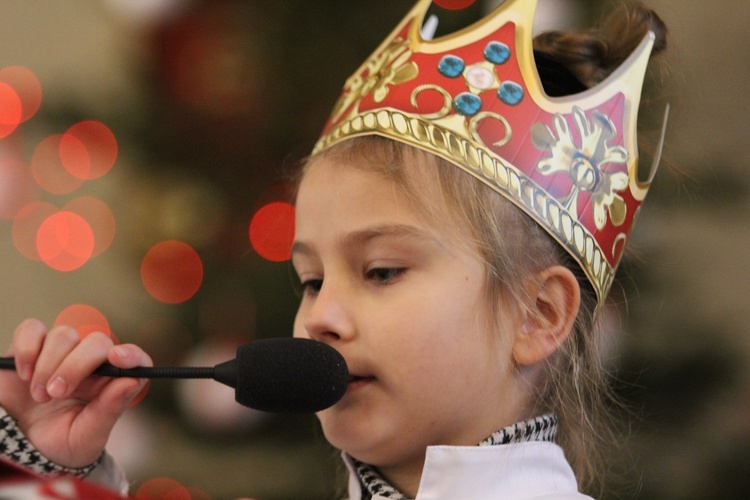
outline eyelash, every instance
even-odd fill
[[[401,277],[406,272],[406,268],[398,267],[384,267],[382,268],[373,268],[364,273],[367,279],[375,281],[380,284],[389,284]]]
[[[381,267],[367,270],[364,275],[367,280],[373,281],[380,285],[387,285],[392,283],[403,275],[407,269],[399,267]],[[315,296],[321,289],[323,284],[323,279],[316,278],[310,279],[300,283],[300,287],[303,295]]]

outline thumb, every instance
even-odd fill
[[[89,402],[82,410],[76,418],[71,431],[71,443],[79,443],[80,449],[88,449],[93,456],[88,463],[94,461],[105,447],[110,434],[115,425],[124,412],[130,407],[131,403],[144,389],[145,381],[129,378],[117,378],[106,384],[96,398]]]

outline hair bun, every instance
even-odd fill
[[[650,30],[656,35],[652,56],[667,49],[667,28],[664,22],[655,12],[639,2],[634,2],[623,5],[612,12],[597,28],[581,31],[553,31],[542,33],[534,39],[534,49],[545,54],[566,67],[587,87],[592,87],[604,80],[626,60],[640,43]]]

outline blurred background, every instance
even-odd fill
[[[254,339],[289,335],[297,299],[287,255],[294,214],[289,202],[289,177],[298,163],[308,154],[345,80],[413,5],[411,0],[99,0],[4,0],[0,5],[0,257],[0,341],[6,346],[15,326],[26,317],[77,325],[81,331],[105,330],[123,342],[139,342],[160,365],[212,365],[233,357],[236,346]],[[661,114],[664,101],[672,104],[665,156],[680,172],[661,168],[641,216],[609,308],[610,360],[615,388],[634,411],[627,435],[630,459],[614,456],[612,462],[628,464],[624,475],[609,478],[608,497],[655,499],[750,498],[750,303],[748,249],[750,245],[750,139],[743,124],[750,111],[746,90],[750,74],[748,17],[750,6],[746,1],[647,0],[672,30],[666,68],[653,70],[649,81],[664,86],[643,113],[647,118]],[[170,498],[336,498],[337,452],[326,445],[313,416],[270,416],[235,405],[232,390],[211,382],[158,382],[117,427],[109,449],[126,468],[135,492],[157,495],[171,491]],[[541,0],[536,29],[587,25],[611,4],[593,0]],[[479,1],[466,10],[470,16],[490,6]],[[658,124],[644,122],[644,129],[658,129]]]

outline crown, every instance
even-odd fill
[[[639,181],[636,124],[643,81],[655,36],[650,32],[622,66],[597,86],[576,95],[552,98],[545,94],[535,66],[531,30],[537,0],[506,0],[489,15],[464,30],[433,40],[425,40],[420,32],[430,0],[420,0],[394,31],[349,79],[312,153],[316,154],[347,138],[376,134],[417,147],[444,158],[490,186],[529,215],[560,243],[582,267],[602,304],[613,281],[625,245],[652,180]]]

